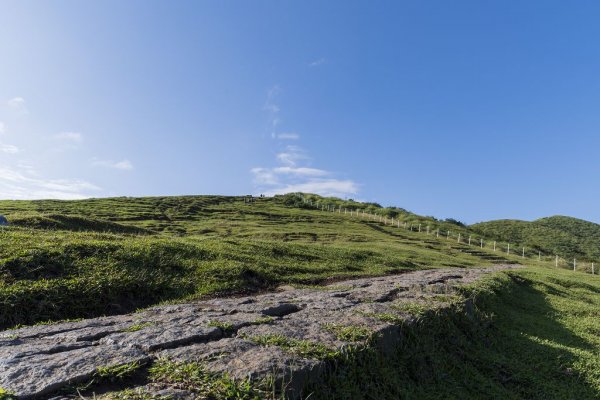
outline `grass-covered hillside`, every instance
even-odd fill
[[[0,232],[0,326],[7,327],[44,321],[87,317],[124,312],[163,301],[239,292],[263,290],[282,284],[309,284],[355,276],[382,275],[420,268],[465,267],[508,261],[505,256],[485,249],[481,250],[434,234],[431,219],[430,235],[425,234],[427,220],[399,209],[384,209],[374,204],[368,205],[309,196],[313,200],[329,206],[337,205],[339,212],[326,212],[304,203],[299,196],[291,195],[261,199],[246,204],[244,197],[202,196],[147,198],[119,198],[76,201],[0,201],[0,213],[5,215],[12,225]],[[367,210],[386,216],[387,222],[341,213],[339,205]],[[407,228],[389,225],[391,216],[407,222]],[[457,229],[466,229],[451,222],[443,222]]]
[[[537,249],[544,253],[570,259],[576,257],[591,261],[600,262],[600,225],[590,222],[570,217],[560,216],[555,216],[536,220],[531,222],[518,220],[501,220],[479,223],[469,227],[479,234],[505,241],[522,244],[530,248]]]
[[[443,313],[429,312],[421,316],[416,327],[406,331],[406,337],[398,351],[388,359],[369,351],[355,356],[335,369],[329,378],[328,384],[320,387],[312,398],[321,399],[413,399],[425,400],[446,399],[486,399],[591,400],[600,398],[600,278],[566,270],[533,265],[525,269],[503,272],[465,288],[462,296],[472,299],[475,308],[474,315],[468,315],[462,307]]]
[[[312,285],[350,277],[384,275],[425,268],[486,266],[496,263],[521,263],[525,268],[502,273],[464,289],[463,299],[470,299],[475,307],[470,316],[463,312],[464,302],[452,312],[441,315],[428,311],[418,317],[419,324],[405,332],[405,339],[397,354],[385,360],[369,349],[340,361],[326,376],[327,385],[320,387],[312,398],[335,399],[471,399],[490,398],[523,399],[592,399],[600,397],[600,278],[584,270],[555,269],[553,259],[538,259],[537,249],[595,256],[593,240],[597,225],[567,218],[555,217],[529,223],[514,221],[499,221],[467,227],[457,221],[418,216],[402,209],[310,195],[286,195],[246,202],[244,197],[205,196],[97,199],[78,201],[0,201],[0,211],[12,224],[0,230],[0,327],[5,328],[19,325],[120,313],[161,302],[267,290],[283,284]],[[526,244],[529,253],[507,254],[502,242]],[[186,384],[205,385],[201,377]],[[234,397],[214,397],[252,399],[240,393]],[[491,247],[494,239],[498,241],[496,251]]]

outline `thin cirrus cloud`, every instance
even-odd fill
[[[256,186],[257,192],[270,196],[281,194],[296,192],[313,193],[328,196],[342,197],[357,194],[360,186],[353,181],[348,179],[336,179],[331,172],[314,168],[302,167],[298,168],[284,167],[266,168],[258,167],[251,170],[254,177],[254,182]]]
[[[312,160],[307,151],[298,145],[285,144],[286,141],[296,141],[300,140],[300,135],[294,132],[277,132],[278,126],[281,122],[280,116],[281,109],[275,100],[280,90],[278,86],[274,86],[267,94],[267,99],[263,108],[268,113],[272,138],[276,140],[281,150],[275,155],[276,167],[256,167],[251,169],[256,192],[269,196],[294,192],[303,192],[319,194],[325,196],[331,196],[342,197],[357,194],[359,190],[359,185],[350,179],[337,179],[334,173],[321,169],[311,167],[310,164]],[[314,62],[321,64],[326,61],[322,59]]]
[[[270,185],[278,185],[282,184],[282,180],[303,178],[323,177],[331,174],[327,171],[315,168],[301,167],[297,168],[285,166],[284,167],[266,168],[258,167],[251,170],[254,176],[255,183]]]
[[[19,114],[27,114],[28,112],[25,99],[22,97],[15,97],[7,101],[7,104],[10,109]]]
[[[284,140],[297,140],[301,137],[296,133],[278,133],[280,134],[276,134],[277,139]]]
[[[8,154],[15,154],[19,153],[19,148],[16,146],[8,144],[0,143],[0,152]]]
[[[293,167],[297,165],[301,162],[310,160],[310,158],[307,154],[301,147],[297,146],[287,145],[285,150],[277,154],[276,157],[279,162],[285,165]]]
[[[263,107],[263,110],[267,111],[268,116],[268,120],[269,128],[271,131],[271,136],[275,139],[277,136],[276,130],[281,121],[279,114],[280,112],[280,108],[276,101],[276,99],[280,92],[279,86],[275,85],[267,92],[267,98]]]
[[[92,159],[91,164],[92,166],[97,167],[109,168],[114,169],[128,171],[133,170],[134,168],[133,164],[127,159],[119,161]]]
[[[93,192],[97,192],[100,188],[86,181],[80,180],[54,179],[41,179],[33,167],[27,166],[17,169],[4,166],[0,166],[0,198],[9,199],[19,199],[23,200],[36,199],[63,199],[67,200],[89,198]]]
[[[320,58],[313,61],[308,64],[309,67],[317,67],[326,63],[327,60],[324,58]]]
[[[55,135],[54,134],[54,139],[60,141],[64,142],[77,143],[77,144],[82,142],[83,140],[83,136],[81,133],[77,132],[61,132]]]

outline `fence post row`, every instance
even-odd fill
[[[335,213],[336,209],[341,214],[342,207],[337,208],[335,205],[324,204],[320,202],[314,202],[303,197],[303,204],[309,204],[310,206],[322,211],[330,211]],[[388,223],[387,217],[380,214],[372,214],[363,209],[362,212],[362,216],[382,223],[386,226]],[[361,210],[359,209],[354,210],[350,209],[349,212],[350,216],[361,217]],[[400,219],[391,218],[390,226],[394,226],[394,221],[397,228],[401,228]],[[413,223],[409,225],[406,220],[403,224],[404,229],[413,231]],[[575,256],[573,259],[573,271],[577,271],[577,260]],[[560,257],[555,254],[555,267],[558,269]],[[591,274],[595,276],[595,262],[591,262]],[[461,244],[462,234],[459,232],[457,236],[457,242]],[[511,244],[507,242],[507,254],[510,256]],[[524,245],[522,249],[521,257],[525,259],[526,253]],[[538,249],[538,261],[542,262],[542,253]],[[480,241],[480,248],[484,249],[484,240],[481,236]],[[429,236],[431,232],[431,228],[428,224],[426,227],[426,232]],[[420,222],[417,226],[418,233],[422,232],[422,225]],[[451,231],[447,230],[446,235],[446,239],[449,240],[451,236]],[[497,241],[493,241],[493,251],[497,251]],[[440,231],[438,227],[435,231],[436,236],[438,239],[440,235]],[[471,245],[473,236],[469,235],[468,240],[468,245]],[[348,209],[344,207],[344,215],[348,214]]]

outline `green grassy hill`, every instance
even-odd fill
[[[246,203],[244,197],[204,196],[95,199],[76,201],[0,201],[0,214],[5,214],[12,225],[0,230],[0,328],[121,313],[166,301],[179,301],[237,293],[251,293],[286,285],[313,285],[351,277],[385,275],[426,268],[485,266],[500,263],[522,263],[526,268],[504,273],[465,291],[465,296],[474,300],[478,317],[475,321],[459,313],[445,316],[428,313],[414,332],[408,332],[403,348],[393,360],[358,358],[339,365],[330,379],[331,384],[320,391],[323,398],[429,398],[590,399],[600,397],[600,278],[581,271],[556,269],[551,259],[537,259],[537,249],[569,255],[596,257],[598,225],[565,217],[554,217],[528,223],[521,221],[495,221],[467,227],[457,221],[418,216],[403,209],[316,196],[291,194]],[[503,242],[527,245],[527,256],[506,253]],[[496,251],[491,247],[494,239],[498,241]]]
[[[297,195],[258,199],[249,205],[240,197],[206,196],[93,199],[80,201],[0,201],[0,212],[6,215],[12,225],[0,232],[0,278],[0,327],[51,320],[88,317],[124,312],[163,301],[196,298],[209,295],[266,290],[282,284],[314,284],[332,279],[387,274],[422,268],[479,266],[502,262],[519,262],[515,257],[506,257],[440,237],[417,231],[417,222],[425,224],[425,220],[406,212],[369,205],[371,211],[412,221],[415,231],[354,215],[320,211],[303,203]],[[313,198],[332,205],[342,200]]]
[[[516,220],[502,220],[479,223],[468,227],[477,233],[483,235],[514,243],[519,243],[530,248],[542,251],[544,254],[555,255],[570,259],[577,257],[591,261],[600,261],[600,225],[590,222],[574,218],[562,216],[554,216],[529,222]]]

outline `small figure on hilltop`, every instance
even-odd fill
[[[2,215],[0,215],[0,226],[5,226],[9,225],[9,223],[7,219],[7,218]]]

